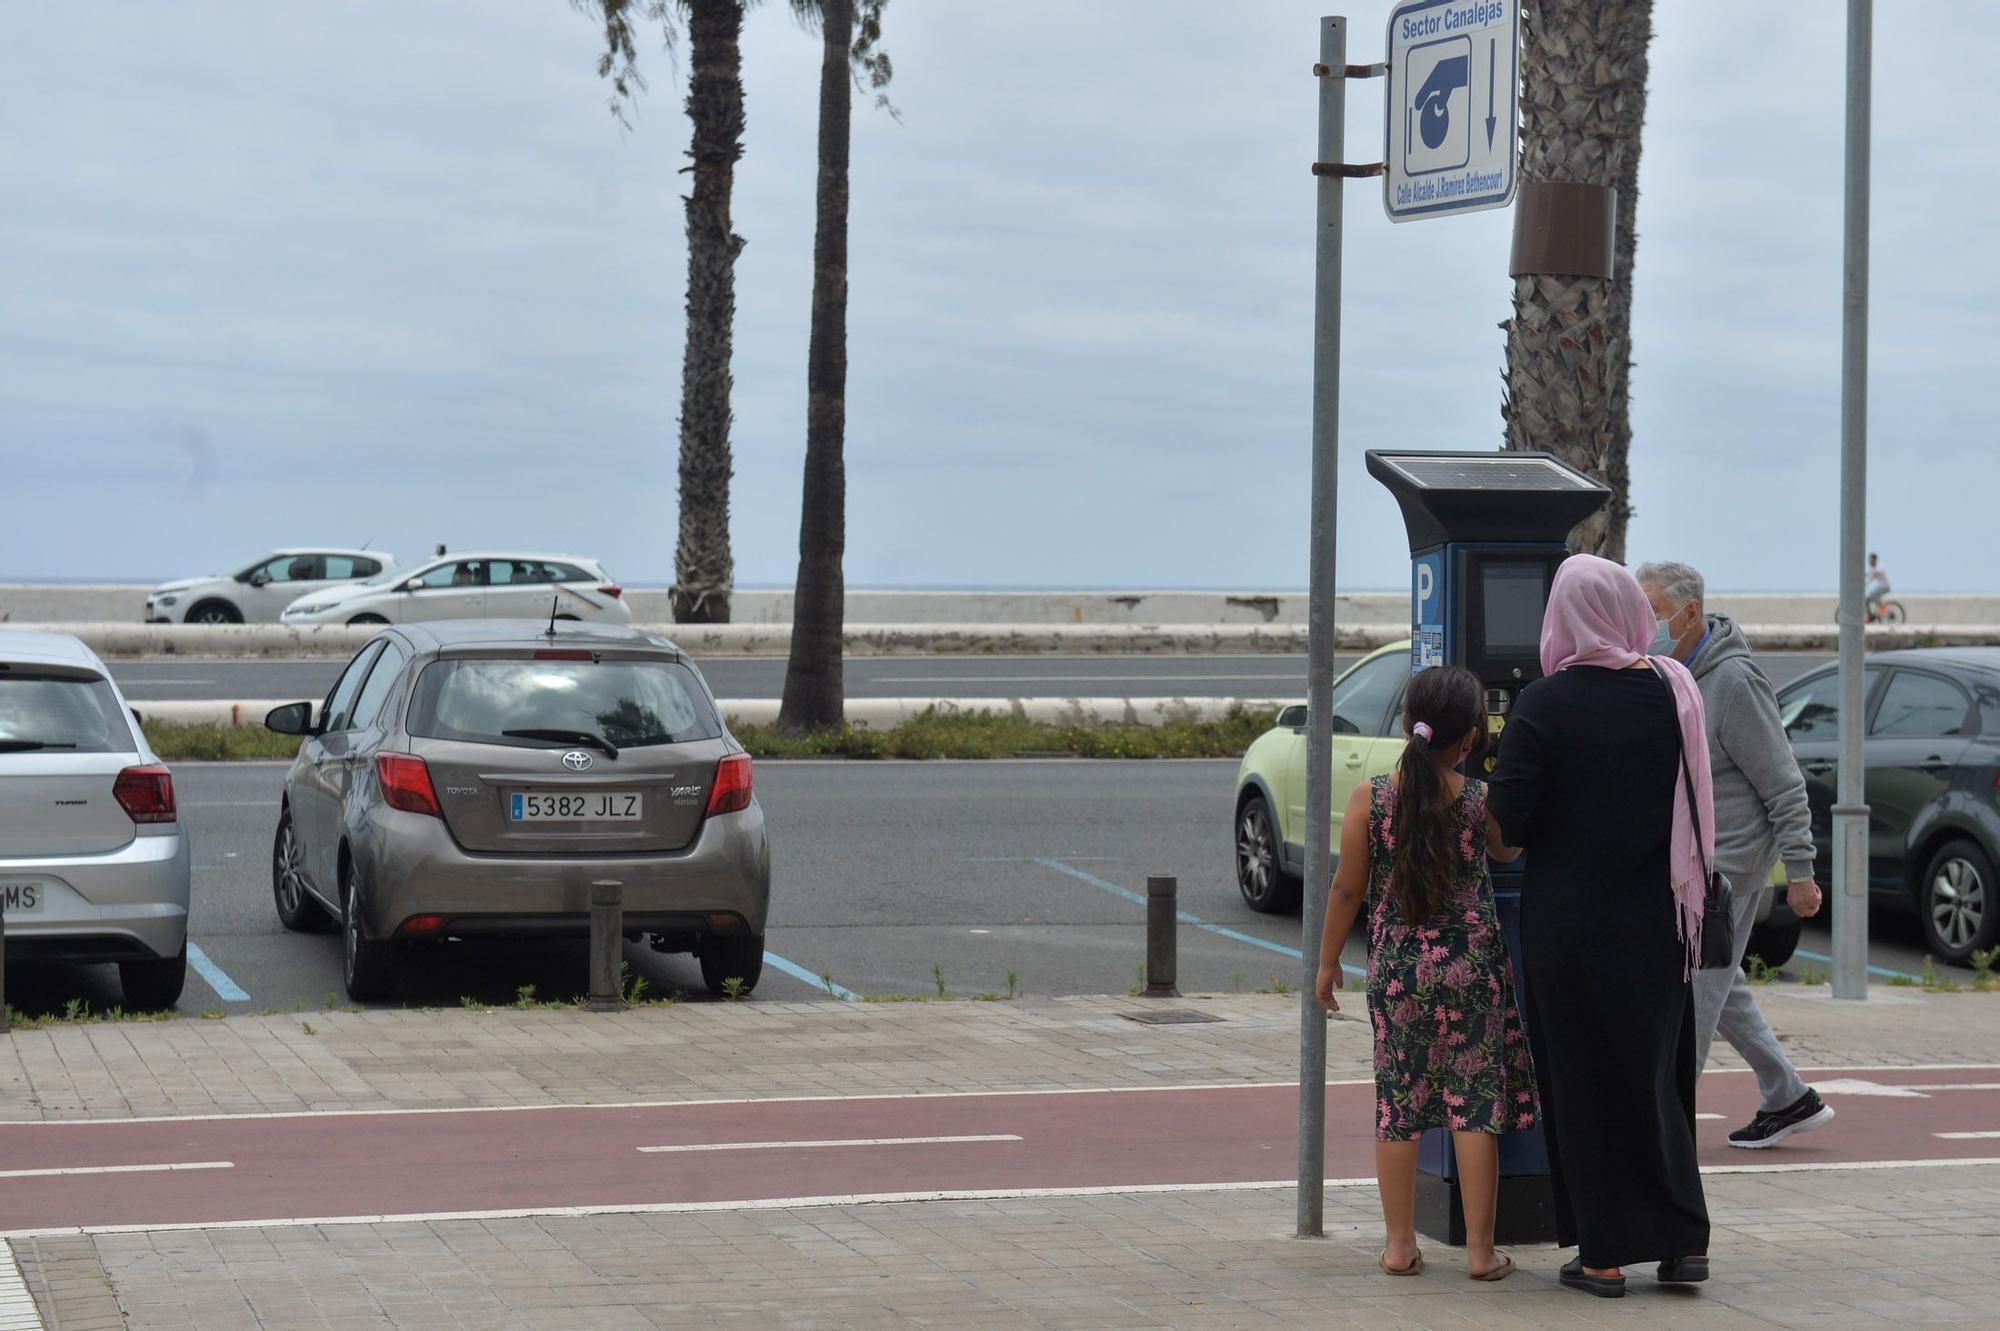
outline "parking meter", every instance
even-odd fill
[[[1610,489],[1548,454],[1528,452],[1444,452],[1369,450],[1366,469],[1389,489],[1402,509],[1412,556],[1412,672],[1442,665],[1464,666],[1484,685],[1489,739],[1486,772],[1492,771],[1514,701],[1525,686],[1542,675],[1538,642],[1549,589],[1573,527],[1605,505]],[[1502,1243],[1546,1242],[1555,1236],[1546,1146],[1539,1127],[1499,1136],[1500,1182],[1495,1236]],[[1450,1134],[1432,1130],[1420,1144],[1417,1222],[1424,1234],[1452,1244],[1464,1243],[1463,1210]],[[1521,862],[1492,866],[1496,909],[1519,989],[1522,973],[1519,944]]]

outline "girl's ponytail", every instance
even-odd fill
[[[1461,667],[1437,667],[1414,675],[1408,687],[1402,725],[1408,739],[1398,767],[1397,792],[1389,827],[1392,847],[1391,896],[1403,923],[1412,926],[1426,924],[1449,899],[1457,874],[1459,836],[1449,817],[1452,803],[1437,757],[1462,741],[1468,732],[1476,732],[1474,755],[1484,750],[1482,688],[1476,676]]]

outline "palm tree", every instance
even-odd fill
[[[686,25],[690,51],[690,80],[685,105],[692,127],[690,149],[692,188],[685,201],[688,272],[679,449],[679,527],[671,601],[674,620],[685,623],[729,623],[734,571],[729,532],[729,491],[733,468],[730,442],[735,261],[745,241],[731,229],[733,167],[742,154],[744,107],[740,43],[746,0],[570,0],[576,8],[602,22],[606,38],[598,72],[613,83],[612,109],[618,116],[645,86],[637,67],[636,29],[644,19],[661,22],[670,47],[679,22]]]
[[[1541,182],[1563,182],[1616,189],[1614,259],[1610,276],[1538,272],[1516,275],[1513,316],[1507,322],[1506,390],[1502,405],[1506,448],[1549,450],[1612,487],[1611,503],[1572,532],[1571,547],[1622,562],[1630,516],[1628,455],[1631,439],[1627,388],[1631,358],[1630,320],[1638,171],[1652,23],[1652,0],[1529,0],[1523,29],[1522,152],[1520,177],[1525,189]]]
[[[844,716],[843,664],[845,503],[844,442],[846,367],[847,241],[851,107],[854,86],[865,78],[881,106],[892,71],[887,55],[880,50],[881,14],[888,0],[860,0],[858,17],[856,0],[793,0],[796,13],[817,10],[822,34],[814,268],[808,365],[807,442],[801,516],[800,551],[788,665],[778,725],[792,733],[840,727]]]

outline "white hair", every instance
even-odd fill
[[[1687,564],[1668,561],[1644,563],[1637,571],[1636,577],[1641,584],[1657,588],[1671,600],[1684,604],[1691,601],[1699,606],[1705,604],[1705,581],[1701,573]]]

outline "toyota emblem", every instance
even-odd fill
[[[593,757],[589,752],[578,750],[566,752],[561,756],[561,763],[570,770],[580,772],[589,769],[593,763]]]

